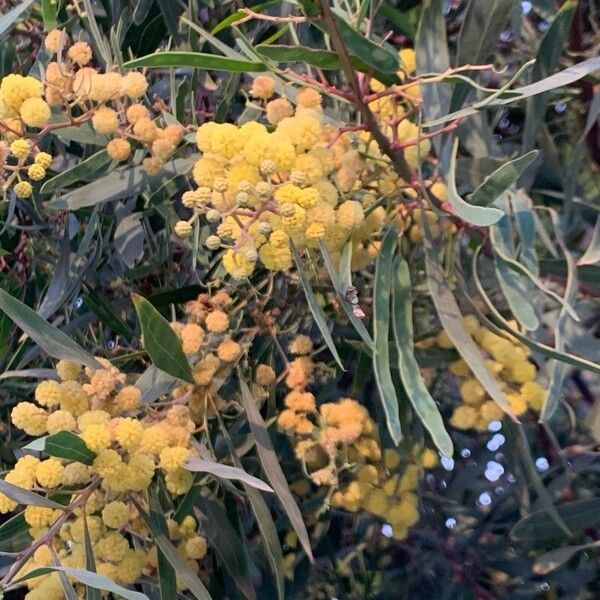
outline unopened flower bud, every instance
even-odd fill
[[[265,221],[261,221],[259,225],[258,229],[261,234],[267,236],[272,232],[272,226],[269,222]]]
[[[216,235],[211,235],[206,238],[205,242],[205,246],[210,250],[215,250],[219,248],[221,244],[221,239]]]
[[[244,192],[238,192],[236,195],[235,200],[237,204],[241,207],[246,207],[250,205],[250,197],[248,193]]]
[[[221,213],[216,209],[209,209],[206,213],[205,217],[208,222],[213,223],[219,222],[221,219]]]

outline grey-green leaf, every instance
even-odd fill
[[[0,479],[0,492],[17,503],[24,505],[30,505],[61,510],[65,507],[39,494],[19,487],[7,481]]]
[[[344,368],[334,343],[333,339],[329,330],[327,320],[322,308],[318,302],[311,285],[310,281],[303,264],[300,256],[292,241],[290,245],[292,253],[309,308],[325,342],[336,361],[342,369]]]
[[[254,437],[260,462],[269,482],[282,505],[293,527],[304,550],[311,561],[313,557],[308,534],[302,515],[292,495],[278,459],[273,448],[266,425],[239,368],[238,369],[238,376],[243,404],[252,433]]]
[[[184,466],[184,468],[192,472],[202,472],[209,473],[219,478],[231,480],[239,480],[255,488],[268,492],[273,492],[273,489],[263,481],[247,473],[240,468],[227,465],[199,458],[190,458]]]
[[[59,330],[43,319],[34,311],[5,290],[0,289],[0,309],[39,346],[49,355],[54,358],[83,364],[93,369],[97,369],[101,366],[92,355],[87,352],[63,332]]]
[[[144,348],[157,368],[174,377],[193,384],[194,381],[188,361],[183,351],[180,341],[168,322],[152,305],[149,301],[134,293],[133,301],[142,329],[142,335]]]
[[[10,10],[0,17],[0,36],[13,25],[17,20],[31,5],[34,0],[24,0],[24,1]]]
[[[61,431],[54,434],[47,436],[44,441],[44,451],[51,456],[57,457],[80,462],[87,465],[93,464],[96,454],[88,448],[79,436],[69,431]]]
[[[453,443],[444,425],[443,419],[435,402],[426,387],[414,354],[411,280],[408,264],[402,255],[397,256],[394,266],[393,308],[392,313],[393,330],[398,354],[398,366],[401,379],[408,397],[416,413],[431,436],[434,443],[443,455],[451,457],[453,453]]]
[[[72,184],[86,179],[109,163],[111,159],[106,150],[101,150],[69,169],[44,182],[40,190],[41,194],[50,193],[58,189],[66,187]]]
[[[391,369],[389,352],[390,312],[392,274],[394,255],[397,242],[397,232],[391,227],[385,232],[376,264],[373,298],[373,335],[376,351],[373,355],[373,366],[376,383],[386,418],[387,428],[395,444],[399,444],[402,439],[402,433],[399,414],[399,401],[391,374]]]

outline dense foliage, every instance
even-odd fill
[[[0,589],[6,598],[170,600],[177,597],[198,599],[597,598],[599,593],[598,373],[600,102],[600,8],[595,0],[398,0],[312,0],[251,2],[195,0],[0,0],[0,216],[0,355],[1,369]]]

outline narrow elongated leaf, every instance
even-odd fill
[[[44,566],[31,571],[25,576],[15,581],[14,583],[23,582],[42,575],[53,572],[62,572],[83,584],[101,590],[111,592],[127,600],[149,600],[145,594],[125,588],[112,581],[106,576],[83,569],[61,566]]]
[[[393,308],[392,313],[393,330],[398,354],[398,366],[401,379],[408,397],[416,413],[431,436],[434,443],[443,455],[451,457],[453,453],[453,446],[452,441],[445,428],[443,420],[436,404],[426,387],[420,372],[419,366],[415,358],[414,349],[411,282],[409,268],[405,259],[400,254],[396,259],[394,266]]]
[[[210,34],[215,35],[248,15],[245,11],[239,10],[229,15],[221,21],[211,30]],[[280,4],[280,0],[269,0],[252,6],[252,11],[256,13],[260,13],[272,6]]]
[[[24,505],[30,505],[61,510],[65,507],[37,493],[19,487],[0,478],[0,492],[17,503]]]
[[[305,552],[312,562],[313,557],[308,533],[299,509],[292,495],[278,459],[273,448],[265,423],[239,368],[238,369],[238,376],[243,404],[251,430],[255,440],[257,450],[261,465],[274,491],[281,503],[292,525]]]
[[[459,140],[455,139],[451,156],[449,173],[448,178],[448,201],[452,206],[457,216],[469,223],[480,226],[489,226],[498,222],[505,213],[497,208],[479,206],[468,203],[462,199],[457,190],[456,185],[456,158]]]
[[[141,57],[125,62],[123,66],[126,69],[145,67],[155,68],[158,67],[184,67],[232,72],[261,72],[266,70],[266,66],[259,62],[238,59],[234,59],[222,56],[202,53],[179,51],[169,51],[165,52],[161,52]]]
[[[0,545],[4,544],[28,532],[29,526],[25,520],[23,512],[20,512],[0,525]]]
[[[270,44],[270,45],[261,44],[255,47],[256,53],[277,64],[281,63],[302,62],[312,66],[326,70],[340,69],[341,66],[338,55],[334,52],[326,50],[297,46],[291,46]],[[365,72],[369,70],[370,66],[357,57],[351,55],[350,59],[353,66],[357,71]]]
[[[340,367],[344,369],[343,365],[328,327],[327,320],[323,311],[315,295],[300,256],[292,241],[290,245],[292,253],[309,308],[325,342],[331,353]]]
[[[326,268],[336,291],[339,301],[350,321],[357,332],[370,349],[374,352],[376,351],[374,343],[362,319],[355,314],[353,305],[346,299],[346,289],[342,285],[330,255],[324,243],[321,240],[320,245],[321,253],[323,257]]]
[[[80,162],[75,166],[67,170],[44,182],[40,190],[41,193],[50,193],[58,189],[66,187],[74,183],[80,182],[82,179],[86,179],[112,161],[106,150],[102,150]]]
[[[63,589],[65,600],[78,600],[78,596],[74,589],[73,585],[69,580],[66,574],[62,571],[58,571],[59,578]],[[54,566],[60,566],[60,562],[57,554],[54,548],[50,548],[51,553]]]
[[[448,49],[445,18],[442,9],[444,0],[424,0],[415,40],[415,49],[417,60],[417,74],[432,73],[443,73],[451,67]],[[427,121],[440,117],[449,111],[451,87],[445,83],[433,83],[421,86],[421,91],[425,117]]]
[[[178,379],[160,370],[154,365],[150,365],[136,382],[135,384],[142,393],[142,403],[149,404],[172,390],[177,385]]]
[[[600,262],[600,217],[598,217],[595,224],[592,237],[584,254],[579,259],[577,262],[578,266],[594,264]]]
[[[512,529],[510,533],[512,539],[533,542],[544,542],[565,537],[564,532],[557,526],[547,510],[541,510],[531,514],[518,522]],[[588,527],[592,527],[600,522],[600,498],[592,498],[572,502],[556,506],[556,510],[571,531],[576,535]]]
[[[92,544],[91,541],[87,522],[87,518],[84,510],[83,514],[84,528],[84,544],[85,552],[86,570],[92,572],[96,572],[96,568]],[[101,600],[102,596],[101,591],[97,588],[90,586],[86,586],[86,600]]]
[[[448,283],[441,265],[433,256],[433,251],[430,242],[426,239],[426,263],[428,283],[432,299],[444,330],[461,356],[488,394],[511,418],[516,419],[505,397],[496,380],[487,369],[484,356],[464,326],[461,313],[453,293]]]
[[[209,473],[217,477],[230,480],[238,480],[258,489],[268,492],[273,492],[273,489],[263,481],[247,473],[242,469],[199,458],[190,458],[184,466],[184,468],[192,472],[204,472]]]
[[[224,510],[216,500],[201,496],[197,498],[195,511],[201,530],[208,540],[211,547],[215,549],[222,561],[225,568],[229,573],[241,593],[250,600],[256,600],[256,593],[250,575],[244,543],[231,524]]]
[[[117,169],[107,175],[87,184],[72,190],[58,198],[45,203],[44,207],[55,210],[68,210],[72,211],[136,195],[145,187],[188,172],[197,157],[191,156],[187,158],[178,158],[167,162],[159,175],[152,177],[145,172],[142,166],[122,168]]]
[[[25,0],[10,10],[0,17],[0,36],[11,27],[19,18],[31,5],[34,0]]]
[[[77,435],[68,431],[61,431],[46,437],[44,443],[44,449],[47,454],[57,457],[80,462],[87,465],[91,465],[95,459],[96,455],[93,451],[89,450],[81,438]]]
[[[41,4],[42,6],[42,14],[44,25],[44,31],[47,32],[57,27],[56,15],[57,11],[57,3],[50,0],[42,0]]]
[[[188,566],[185,561],[171,542],[154,521],[134,498],[133,501],[149,529],[156,544],[169,562],[186,585],[190,593],[198,600],[212,600],[208,591],[204,585],[196,575]]]
[[[0,309],[43,350],[52,357],[85,365],[93,369],[97,369],[101,367],[96,359],[65,334],[37,315],[37,313],[4,290],[0,288]]]
[[[134,293],[133,298],[134,304],[142,330],[142,335],[144,348],[157,368],[174,377],[193,384],[194,381],[188,361],[183,351],[180,341],[166,319],[145,299]]]
[[[384,3],[385,4],[381,4],[378,12],[379,16],[384,17],[398,29],[403,32],[411,38],[414,38],[416,31],[416,10],[414,9],[408,12],[404,11],[401,11],[393,5]],[[417,9],[421,7],[416,7]]]
[[[394,254],[397,242],[397,235],[394,229],[389,229],[384,235],[376,265],[373,295],[373,334],[376,351],[373,355],[373,366],[376,383],[386,418],[387,428],[395,444],[399,444],[402,439],[402,434],[399,413],[399,401],[391,374],[389,351],[390,315],[391,288]]]
[[[526,154],[510,161],[504,164],[491,174],[487,176],[469,198],[470,203],[474,205],[484,206],[488,206],[520,178],[525,171],[535,160],[539,153],[536,149]]]
[[[544,575],[558,568],[568,561],[580,552],[600,546],[600,542],[599,541],[573,546],[568,546],[548,552],[537,558],[533,566],[533,572],[539,575]]]
[[[568,37],[572,18],[577,4],[566,1],[553,19],[540,44],[532,74],[532,81],[536,82],[552,74],[557,68]],[[528,100],[522,138],[522,151],[526,152],[534,147],[546,109],[548,98],[546,94],[541,94]]]

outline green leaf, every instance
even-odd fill
[[[443,455],[451,457],[453,453],[453,446],[452,441],[445,428],[443,420],[435,402],[429,393],[421,375],[419,366],[415,358],[414,351],[411,283],[409,268],[405,259],[400,255],[395,259],[394,270],[393,307],[393,329],[398,355],[398,366],[401,379],[412,406],[430,435],[434,443]]]
[[[482,353],[463,324],[463,318],[451,288],[448,283],[442,267],[433,256],[433,249],[430,241],[426,239],[425,244],[426,252],[425,256],[426,260],[427,277],[432,299],[444,330],[465,362],[491,398],[499,405],[502,410],[514,419],[515,418],[503,392],[500,388],[497,381],[490,373],[485,365],[485,359]]]
[[[153,539],[160,550],[193,595],[198,600],[211,600],[211,597],[203,583],[189,567],[173,545],[155,522],[133,497],[133,501],[149,529]]]
[[[92,465],[96,455],[93,451],[89,450],[81,438],[77,435],[68,431],[60,431],[55,434],[47,436],[44,443],[44,450],[47,454],[57,457],[80,462],[87,465]]]
[[[192,472],[202,472],[209,473],[219,478],[230,480],[239,480],[255,488],[268,492],[273,492],[273,489],[263,481],[245,472],[243,469],[199,458],[190,458],[184,466],[184,468]]]
[[[373,355],[373,366],[376,383],[386,418],[387,427],[392,439],[397,446],[402,439],[402,434],[399,413],[399,401],[391,374],[389,350],[390,314],[391,286],[392,282],[394,254],[397,242],[397,234],[394,228],[389,228],[384,236],[376,264],[375,277],[373,293],[373,337],[376,351]]]
[[[31,571],[25,576],[13,582],[14,584],[24,582],[28,580],[54,571],[61,572],[87,586],[106,591],[111,592],[127,600],[149,600],[145,594],[125,588],[112,581],[107,577],[87,570],[76,568],[60,566],[46,566],[35,569]]]
[[[261,465],[274,491],[281,503],[293,527],[304,550],[311,561],[313,557],[310,545],[310,539],[300,511],[291,493],[277,456],[274,450],[264,421],[248,386],[243,378],[241,371],[238,366],[238,376],[243,404],[255,443]]]
[[[329,330],[326,317],[315,295],[301,258],[293,242],[290,245],[292,253],[309,308],[327,346],[334,357],[340,368],[344,369],[343,365],[336,348],[333,339]]]
[[[399,9],[390,4],[385,3],[380,5],[378,12],[378,14],[386,19],[397,28],[411,38],[414,38],[416,31],[416,9],[407,12],[398,10]]]
[[[87,179],[106,165],[112,161],[106,150],[102,150],[80,162],[72,168],[67,170],[44,182],[40,190],[41,193],[50,193],[60,188],[68,187],[70,185]]]
[[[484,206],[488,206],[498,198],[511,186],[518,180],[525,171],[535,160],[540,152],[533,150],[531,152],[505,163],[491,174],[485,178],[469,198],[470,203],[474,205]]]
[[[578,266],[595,264],[600,262],[600,215],[596,220],[591,240],[589,242],[585,252],[579,259],[577,262]]]
[[[533,572],[538,575],[545,575],[561,566],[580,552],[600,546],[599,541],[584,544],[564,547],[546,553],[537,558],[533,566]]]
[[[54,358],[83,364],[93,369],[97,369],[101,367],[94,357],[83,349],[75,342],[65,334],[37,315],[37,313],[4,290],[0,288],[0,309],[40,347],[49,355]]]
[[[162,551],[157,549],[158,578],[161,598],[175,598],[177,595],[177,586],[175,570]],[[163,535],[168,535],[168,527],[163,508],[161,505],[159,497],[159,489],[156,483],[150,487],[148,494],[150,512],[148,517],[153,520],[157,528],[161,531]]]
[[[11,27],[19,18],[31,5],[34,0],[24,0],[24,1],[10,10],[0,17],[0,36]]]
[[[0,545],[3,545],[25,534],[29,531],[29,526],[25,520],[23,512],[20,512],[7,520],[0,525]]]
[[[216,500],[200,496],[196,502],[195,513],[201,530],[208,540],[211,547],[215,549],[227,571],[243,595],[250,600],[256,600],[256,593],[250,576],[248,563],[246,559],[247,553],[241,538],[231,524],[226,513]]]
[[[173,0],[158,0],[159,9],[162,15],[168,31],[171,36],[176,36],[178,32],[179,11],[177,10],[178,6],[177,2],[173,2]]]
[[[96,568],[92,544],[91,541],[85,511],[83,511],[84,531],[85,564],[87,570],[91,572],[96,572]],[[91,586],[86,586],[86,600],[102,600],[102,596],[100,590]]]
[[[546,509],[535,512],[521,520],[513,527],[510,533],[511,538],[518,541],[545,542],[564,538],[565,534],[556,524]],[[597,525],[600,521],[600,498],[592,498],[572,502],[556,506],[556,511],[571,531],[576,535],[588,528]]]
[[[456,158],[459,141],[457,137],[454,141],[448,177],[448,201],[452,206],[458,217],[467,222],[476,225],[486,227],[496,223],[505,215],[503,211],[493,207],[488,207],[478,206],[465,202],[458,193],[456,185]]]
[[[187,358],[184,353],[180,341],[168,322],[147,300],[134,293],[133,298],[134,304],[142,330],[143,346],[155,366],[169,375],[190,383],[195,384]]]
[[[451,67],[446,32],[446,23],[443,11],[443,0],[424,0],[415,40],[415,49],[417,60],[417,74],[421,75],[425,73],[444,73]],[[421,84],[421,92],[425,117],[428,121],[443,116],[448,112],[450,103],[450,86],[444,83]]]
[[[340,303],[344,311],[355,329],[361,338],[367,345],[372,352],[376,351],[374,343],[362,319],[355,314],[353,305],[346,299],[346,290],[342,285],[328,250],[321,240],[320,245],[321,252],[327,270],[336,292]]]
[[[50,0],[41,0],[42,10],[42,14],[44,25],[44,31],[48,32],[53,29],[56,28],[57,24],[56,16],[57,12],[57,3]]]
[[[64,506],[36,493],[19,487],[0,478],[0,492],[17,503],[24,505],[31,505],[41,507],[63,510]]]
[[[178,379],[160,370],[154,365],[150,365],[142,374],[134,385],[142,392],[142,402],[145,404],[150,404],[162,396],[170,392],[178,384]]]
[[[277,64],[282,63],[302,62],[312,66],[326,70],[340,69],[341,65],[338,56],[335,52],[322,49],[310,48],[301,46],[271,45],[262,44],[255,47],[256,52],[260,55]],[[358,71],[364,72],[370,69],[369,65],[358,58],[352,56],[351,61],[354,68]]]
[[[233,24],[247,16],[246,12],[239,10],[229,15],[221,21],[211,30],[210,34],[215,35]],[[260,13],[272,6],[279,5],[281,0],[271,0],[269,1],[258,4],[252,6],[252,11],[256,13]]]
[[[94,7],[92,5],[91,0],[83,0],[85,19],[89,28],[89,32],[92,39],[92,44],[96,52],[96,59],[102,58],[105,68],[112,63],[112,59],[110,45],[108,41],[101,32],[95,17]]]
[[[154,177],[148,176],[142,166],[121,168],[115,170],[109,174],[86,185],[78,187],[58,198],[44,204],[45,208],[56,210],[66,210],[73,211],[107,202],[137,195],[143,189],[149,186],[188,172],[197,158],[193,156],[185,158],[179,158],[168,161],[163,167],[160,174]]]
[[[488,0],[483,3],[477,0],[470,0],[462,26],[458,40],[456,58],[455,62],[456,66],[481,64],[487,61],[495,46],[496,42],[510,15],[515,5],[515,0]],[[451,106],[455,108],[459,108],[468,94],[470,87],[460,82],[454,88]]]
[[[170,51],[166,52],[159,52],[125,62],[123,66],[126,69],[145,67],[155,68],[156,67],[185,67],[196,68],[206,70],[212,70],[232,72],[261,72],[266,70],[266,66],[259,62],[238,59],[234,59],[222,56],[202,53],[179,51]]]
[[[550,27],[546,32],[540,44],[532,74],[532,81],[536,82],[552,74],[557,69],[569,35],[570,26],[576,6],[574,2],[565,2],[554,18]],[[528,99],[522,137],[522,151],[526,152],[534,147],[546,109],[548,98],[547,94],[541,94],[529,100]]]
[[[343,18],[334,9],[336,21],[340,34],[343,39],[350,54],[357,58],[376,70],[384,74],[395,74],[399,69],[399,59],[397,53],[388,46],[381,46],[372,40],[365,37],[360,33]]]

